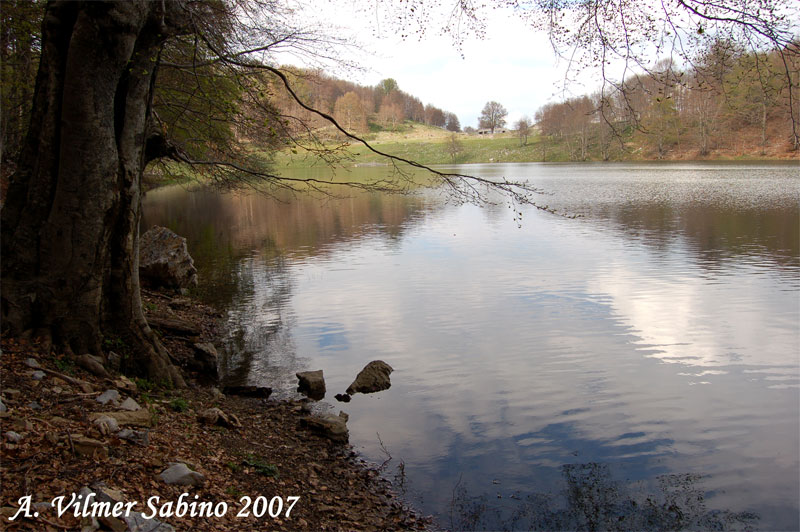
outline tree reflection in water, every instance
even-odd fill
[[[449,530],[577,530],[596,531],[601,530],[634,531],[681,530],[753,530],[760,516],[750,512],[736,512],[708,509],[705,502],[705,493],[700,484],[702,476],[690,474],[671,474],[658,477],[657,491],[653,494],[636,483],[629,485],[613,480],[608,464],[592,462],[581,464],[569,464],[562,466],[561,471],[566,487],[561,494],[537,493],[526,495],[516,494],[499,502],[487,495],[471,495],[465,487],[458,485],[454,488],[451,506]]]

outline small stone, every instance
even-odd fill
[[[117,432],[117,437],[146,447],[149,445],[149,431],[137,431],[130,429],[124,429]]]
[[[44,379],[46,375],[43,371],[38,370],[31,373],[31,378],[37,381],[40,381]]]
[[[231,414],[227,414],[218,408],[210,408],[198,414],[198,420],[204,424],[213,425],[218,425],[228,427],[241,427],[241,423],[235,415]]]
[[[161,480],[168,484],[192,486],[202,486],[206,478],[201,473],[191,470],[186,464],[180,463],[175,463],[161,473],[159,477]]]
[[[351,401],[351,396],[348,394],[337,394],[334,396],[336,400],[347,403]]]
[[[326,392],[326,388],[322,370],[317,370],[315,371],[297,372],[296,376],[298,379],[298,391],[312,399],[317,400],[324,398]]]
[[[83,393],[93,393],[94,391],[94,387],[89,383],[85,381],[80,381],[78,385]]]
[[[30,368],[37,369],[41,368],[41,366],[38,361],[34,358],[27,358],[24,362],[24,364]]]
[[[41,405],[37,402],[34,401],[27,404],[26,407],[31,409],[34,410],[40,410],[42,409]]]
[[[88,416],[93,420],[104,415],[114,418],[120,426],[127,425],[146,427],[150,427],[152,423],[151,415],[149,411],[145,409],[141,409],[137,411],[118,411],[93,413]]]
[[[63,388],[59,386],[53,386],[55,387],[51,388],[52,393],[53,393],[57,395],[61,394],[63,392]]]
[[[77,455],[82,456],[86,456],[94,458],[108,458],[108,450],[103,443],[97,440],[80,435],[71,435],[72,445],[74,448]]]
[[[210,390],[211,400],[215,402],[218,401],[223,400],[225,399],[225,395],[216,387],[212,387]]]
[[[128,393],[135,393],[137,390],[137,385],[128,378],[124,376],[120,376],[119,378],[114,380],[115,387]]]
[[[130,411],[137,411],[141,409],[141,408],[135,400],[129,397],[119,406],[120,409]]]
[[[119,426],[117,420],[107,415],[102,416],[97,418],[92,423],[97,427],[101,434],[106,435],[119,431]]]
[[[99,403],[105,405],[109,403],[115,404],[115,405],[119,403],[120,396],[119,392],[115,389],[109,389],[104,392],[99,396],[95,400]]]
[[[4,433],[4,437],[8,442],[13,443],[17,443],[21,441],[23,437],[19,433],[12,431],[8,431]]]
[[[0,399],[0,413],[8,412],[6,411],[8,410],[5,404]]]
[[[146,519],[141,512],[131,512],[129,516],[124,516],[123,519],[130,532],[175,532],[175,528],[170,525],[159,521],[155,519]]]

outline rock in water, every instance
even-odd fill
[[[324,398],[326,392],[326,388],[322,370],[318,370],[316,371],[298,372],[296,375],[298,379],[298,391],[312,399],[317,400]]]
[[[375,360],[367,364],[361,371],[351,385],[347,388],[346,393],[350,395],[357,393],[372,393],[388,389],[391,385],[389,376],[394,369],[386,363],[380,360]]]
[[[170,288],[186,288],[197,285],[197,271],[188,252],[185,238],[179,236],[167,228],[154,226],[140,237],[140,249],[139,253],[140,265],[140,277],[157,287],[162,286]]]

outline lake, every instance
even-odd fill
[[[142,229],[162,224],[185,236],[199,271],[199,297],[224,312],[226,327],[222,371],[228,381],[273,386],[278,397],[297,397],[295,371],[324,369],[331,409],[349,412],[350,441],[365,458],[383,465],[384,474],[423,512],[434,514],[442,526],[457,529],[800,529],[800,164],[533,164],[464,165],[457,170],[481,176],[531,180],[545,192],[536,201],[580,217],[571,219],[527,207],[456,205],[437,193],[402,196],[354,193],[350,198],[271,198],[251,192],[230,193],[169,187],[147,193]],[[391,389],[338,404],[332,395],[343,392],[364,365],[378,358],[394,367]],[[384,168],[358,168],[355,175],[380,175]]]

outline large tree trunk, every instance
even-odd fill
[[[138,273],[138,230],[141,200],[141,178],[145,160],[144,149],[159,47],[174,31],[178,13],[164,12],[181,9],[179,2],[152,2],[141,0],[127,2],[53,2],[48,5],[43,24],[42,55],[36,86],[31,125],[16,173],[12,176],[2,216],[2,310],[4,331],[16,334],[29,330],[52,338],[55,345],[67,352],[102,354],[103,339],[111,337],[126,347],[127,370],[146,374],[156,380],[182,386],[182,378],[144,319],[140,297]]]

